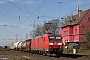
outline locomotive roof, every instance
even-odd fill
[[[38,36],[34,38],[39,38],[43,36]]]
[[[44,36],[44,35],[48,35],[46,34],[40,36],[38,36],[34,38],[39,38]],[[53,35],[53,36],[57,34],[48,34],[49,35]],[[60,35],[61,37],[61,34]]]

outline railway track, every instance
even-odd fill
[[[2,50],[4,51],[0,51],[0,60],[81,60],[79,59],[86,60],[90,60],[90,56],[86,55],[78,55],[68,54],[64,54],[59,58],[58,59],[55,55],[51,56],[47,56],[35,54],[30,53],[26,52],[23,52],[11,50]]]

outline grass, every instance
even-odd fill
[[[14,58],[13,56],[13,60],[16,60],[15,56]]]
[[[90,50],[78,50],[77,49],[76,54],[81,55],[90,55]],[[73,54],[73,50],[72,49],[68,50],[70,49],[67,50],[63,53],[68,54]]]
[[[90,50],[86,50],[80,51],[81,50],[77,51],[76,55],[77,54],[82,55],[90,55]]]

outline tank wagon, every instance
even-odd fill
[[[27,40],[14,43],[14,48],[13,46],[14,50],[21,51],[30,52],[31,50],[31,39],[29,39]]]
[[[50,54],[57,54],[55,55],[60,56],[63,52],[63,48],[62,39],[60,35],[61,34],[45,34],[42,36],[37,37],[34,39],[32,39],[31,44],[31,51],[32,53],[45,54],[45,55]]]
[[[26,41],[23,41],[21,44],[21,51],[26,51]]]
[[[22,41],[20,41],[17,45],[17,50],[19,51],[23,50],[21,48]]]
[[[19,42],[15,42],[17,43],[14,43],[14,50],[17,50],[18,48],[17,49]]]
[[[14,43],[13,43],[9,45],[9,49],[12,50],[15,48],[14,45]]]

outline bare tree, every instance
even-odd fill
[[[54,19],[52,20],[47,23],[52,23],[50,27],[49,25],[50,28],[48,29],[54,34],[60,33],[61,29],[61,23],[59,19]]]
[[[49,21],[46,23],[45,21],[43,25],[37,25],[37,27],[35,27],[34,31],[33,29],[33,34],[32,34],[34,37],[42,35],[46,33],[58,34],[61,33],[61,28],[63,23],[61,23],[63,22],[58,19],[54,19]]]

